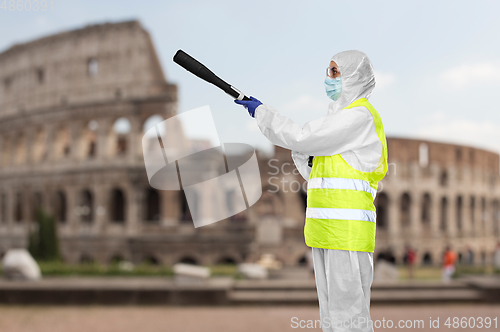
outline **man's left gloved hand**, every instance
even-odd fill
[[[255,117],[255,111],[258,106],[259,106],[263,104],[257,99],[251,96],[250,97],[251,101],[241,100],[235,100],[235,103],[242,105],[248,110],[249,114],[253,117]]]

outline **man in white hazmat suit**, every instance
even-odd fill
[[[256,121],[263,134],[274,144],[292,150],[292,157],[299,172],[308,182],[306,220],[304,229],[305,243],[312,248],[315,276],[323,331],[374,331],[369,312],[370,304],[370,289],[373,279],[373,253],[375,244],[376,214],[373,202],[377,193],[378,183],[387,173],[387,145],[382,122],[378,113],[368,101],[375,84],[373,66],[365,53],[358,51],[345,51],[332,56],[325,81],[326,94],[334,101],[329,104],[327,115],[300,126],[280,114],[271,106],[264,104],[251,96],[251,101],[234,100],[239,104],[244,105]],[[314,156],[311,166],[308,162],[310,156]]]

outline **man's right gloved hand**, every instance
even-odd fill
[[[235,103],[242,105],[246,108],[249,114],[253,117],[255,117],[255,111],[258,106],[262,105],[262,102],[261,102],[257,99],[251,96],[250,97],[251,101],[243,100],[235,100]]]

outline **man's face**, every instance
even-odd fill
[[[331,61],[329,66],[327,69],[327,76],[331,78],[336,78],[341,76],[337,63],[333,61]]]

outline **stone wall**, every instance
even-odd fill
[[[460,253],[464,263],[469,247],[475,254],[475,263],[491,262],[493,252],[497,242],[500,238],[500,220],[498,200],[500,196],[498,158],[498,154],[472,147],[418,140],[397,138],[388,138],[389,171],[386,177],[380,184],[376,202],[378,210],[377,251],[381,251],[391,247],[402,262],[405,245],[417,247],[419,263],[440,263],[442,254],[447,244]]]

